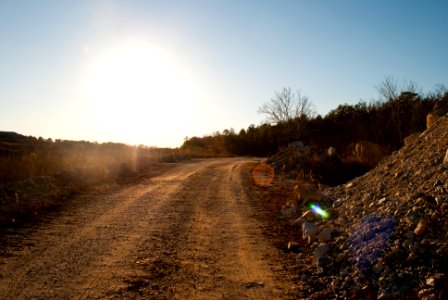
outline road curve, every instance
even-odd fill
[[[38,224],[5,231],[0,238],[0,299],[284,299],[289,285],[274,273],[276,251],[261,234],[255,222],[243,188],[241,166],[249,160],[239,158],[206,160],[180,164],[159,176],[100,195],[78,197],[59,211]]]

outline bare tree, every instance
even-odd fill
[[[433,91],[428,92],[426,96],[430,98],[437,99],[441,99],[444,95],[448,93],[448,89],[444,84],[440,83],[439,83],[435,85]]]
[[[375,87],[379,94],[382,100],[386,101],[391,100],[395,100],[399,97],[402,92],[421,93],[421,90],[415,82],[411,80],[409,81],[403,81],[403,84],[400,86],[397,79],[392,76],[387,76],[379,85]]]
[[[395,77],[391,76],[388,76],[384,78],[384,79],[376,88],[381,98],[386,101],[389,100],[393,100],[398,98],[399,94],[399,90],[398,83]]]
[[[270,123],[274,123],[285,122],[300,118],[304,116],[307,117],[311,117],[315,114],[314,110],[313,105],[309,98],[306,96],[301,95],[300,91],[293,92],[290,87],[285,87],[279,92],[275,92],[274,97],[270,99],[270,101],[265,103],[258,109],[258,113],[262,113],[267,115],[266,121]]]

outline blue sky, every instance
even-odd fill
[[[385,1],[254,1],[175,1],[92,1],[24,1],[0,1],[0,129],[53,139],[89,140],[103,142],[109,141],[172,147],[180,146],[185,136],[200,136],[232,127],[236,130],[260,123],[265,117],[257,113],[258,108],[285,85],[300,90],[312,100],[318,113],[323,115],[340,104],[380,98],[375,88],[387,75],[401,81],[414,80],[424,93],[431,91],[437,83],[448,85],[448,17],[448,1]]]

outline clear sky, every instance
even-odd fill
[[[324,115],[339,104],[379,98],[375,87],[388,75],[402,81],[414,80],[424,92],[432,91],[435,84],[448,84],[448,1],[382,0],[369,1],[327,0],[290,1],[236,0],[179,1],[123,0],[52,0],[0,0],[0,130],[56,139],[85,140],[175,147],[180,146],[186,136],[200,136],[228,128],[240,129],[260,124],[264,117],[256,112],[258,108],[284,86],[300,90],[312,100],[318,113]]]

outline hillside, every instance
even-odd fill
[[[311,238],[313,244],[299,252],[298,261],[302,267],[299,275],[299,286],[302,286],[303,297],[315,299],[343,298],[366,299],[446,299],[448,294],[448,163],[445,157],[448,147],[448,116],[444,116],[428,129],[414,142],[400,149],[384,160],[374,169],[344,185],[326,190],[323,194],[330,216],[327,220],[313,220],[302,218],[297,221],[302,223],[304,237]]]

